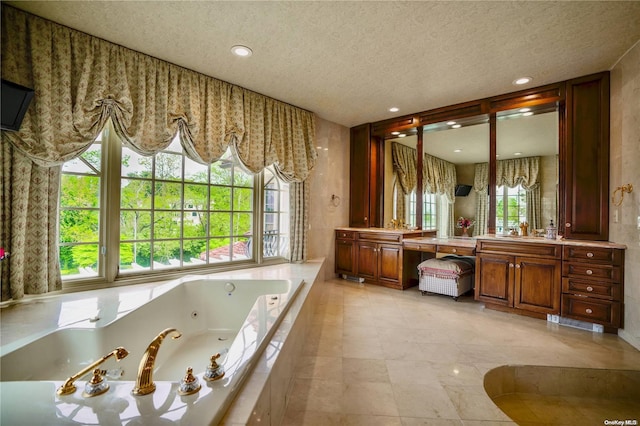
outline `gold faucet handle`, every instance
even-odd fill
[[[193,375],[193,371],[192,367],[188,367],[185,377],[181,380],[180,385],[178,390],[178,394],[183,395],[189,395],[198,392],[201,388],[198,378]]]
[[[210,361],[210,368],[218,368],[219,366],[218,362],[217,364],[217,359],[219,359],[221,355],[220,353],[216,353],[216,354],[211,356]]]
[[[205,373],[203,377],[205,381],[213,381],[221,379],[225,374],[224,368],[217,363],[217,359],[222,355],[218,353],[210,357],[210,364],[207,368]]]

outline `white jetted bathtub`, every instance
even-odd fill
[[[254,365],[253,361],[277,340],[276,329],[304,282],[288,280],[217,280],[188,277],[139,294],[131,292],[128,297],[110,301],[82,300],[72,309],[85,309],[88,314],[85,319],[30,341],[19,341],[3,346],[0,360],[1,424],[13,425],[64,424],[106,425],[217,424],[231,403],[244,378]],[[105,370],[122,369],[124,374],[118,379],[106,379],[110,387],[105,393],[91,397],[81,395],[91,373],[75,381],[76,391],[68,395],[57,395],[56,391],[67,379],[118,347],[124,347],[130,354],[118,362],[112,356],[98,367]],[[171,328],[176,329],[182,336],[172,340],[177,333],[168,333],[157,350],[153,377],[156,387],[155,392],[141,396],[132,395],[140,362],[149,345],[160,332]],[[189,366],[202,386],[198,393],[184,396],[176,392]],[[224,378],[214,381],[204,381],[203,377],[212,355],[220,353],[219,363],[225,371]],[[139,297],[149,300],[141,306],[126,309],[140,304]]]

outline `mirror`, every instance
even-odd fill
[[[558,176],[559,118],[557,108],[555,104],[501,111],[496,114],[496,214],[495,231],[497,235],[523,235],[524,223],[529,236],[541,235],[552,220],[557,225],[558,209]]]
[[[489,163],[489,121],[487,115],[483,115],[453,121],[442,122],[425,125],[422,129],[423,183],[425,190],[423,197],[422,220],[421,228],[426,231],[436,231],[437,237],[463,236],[466,232],[468,236],[476,235],[476,221],[478,193],[473,189],[477,163]],[[417,157],[417,128],[385,141],[385,187],[384,222],[386,227],[393,219],[403,218],[404,222],[411,226],[419,226],[416,222],[416,201],[415,188],[417,177],[403,179],[402,174],[412,166],[399,166],[398,150]],[[460,218],[468,219],[474,224],[465,231],[458,223]],[[410,194],[403,193],[411,185]],[[484,191],[485,201],[487,197]]]

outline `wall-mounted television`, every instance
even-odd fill
[[[3,79],[2,78],[0,91],[1,105],[0,116],[1,114],[1,122],[0,129],[7,130],[18,131],[25,114],[34,95],[34,90]]]
[[[459,184],[455,186],[455,196],[468,196],[472,187],[471,185]]]

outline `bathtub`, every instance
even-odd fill
[[[0,360],[1,424],[40,424],[134,425],[141,424],[218,424],[258,357],[268,346],[278,341],[277,328],[304,283],[303,280],[225,280],[187,277],[141,293],[132,292],[128,297],[121,296],[115,300],[86,300],[75,304],[76,309],[82,309],[82,303],[90,306],[86,311],[86,317],[34,339],[20,340],[2,347]],[[76,381],[77,390],[72,395],[58,396],[55,391],[66,379],[119,346],[126,348],[130,355],[118,362],[112,357],[99,367],[105,369],[120,369],[124,372],[119,380],[107,379],[111,387],[106,393],[90,398],[83,397],[82,392],[90,374]],[[183,335],[178,339],[165,338],[158,352],[153,377],[157,388],[153,394],[135,397],[131,394],[136,378],[140,360],[150,342],[165,328],[175,328]],[[178,395],[177,389],[189,366],[202,385],[198,393],[186,396]],[[202,380],[211,356],[220,352],[225,375],[218,381],[209,382]]]

